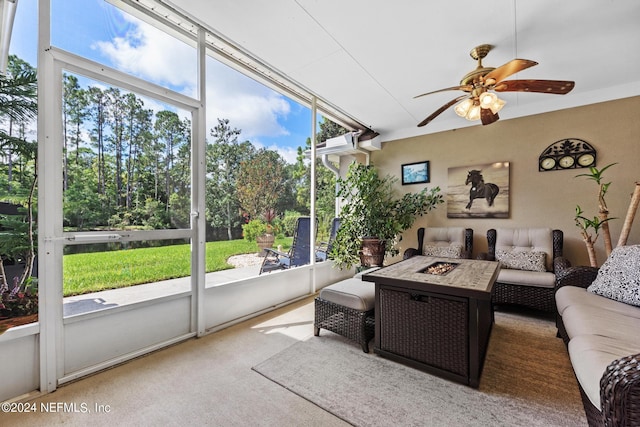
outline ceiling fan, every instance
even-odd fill
[[[454,108],[456,114],[469,120],[480,120],[484,126],[496,122],[499,118],[498,113],[506,103],[493,92],[533,92],[564,95],[572,90],[576,84],[572,81],[550,80],[503,80],[518,72],[539,64],[534,61],[523,59],[514,59],[497,68],[482,66],[482,60],[494,46],[484,44],[473,48],[470,52],[471,57],[479,62],[476,69],[466,74],[462,79],[459,86],[450,87],[418,95],[413,98],[451,90],[460,90],[467,93],[448,102],[417,125],[420,127],[426,125],[450,107],[459,102]]]

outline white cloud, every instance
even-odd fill
[[[274,149],[278,151],[280,155],[284,158],[287,163],[292,164],[296,162],[297,160],[297,148],[287,147],[274,147],[271,149]]]
[[[207,58],[207,137],[211,128],[215,126],[219,117],[229,119],[231,126],[242,130],[241,139],[254,141],[266,137],[280,137],[289,135],[289,131],[278,121],[289,116],[291,106],[285,97],[211,58]],[[168,86],[188,95],[194,96],[196,84],[196,53],[195,49],[151,26],[128,15],[123,18],[136,25],[131,26],[132,30],[109,41],[96,42],[95,47],[112,61],[115,67],[119,69],[156,83]],[[288,161],[291,157],[291,153],[285,153]],[[280,147],[278,151],[286,151]]]
[[[290,133],[279,123],[278,119],[286,117],[290,112],[290,105],[284,97],[240,73],[209,57],[207,63],[207,125],[209,129],[217,124],[217,118],[229,119],[231,126],[242,130],[242,138],[251,140],[262,137],[286,136]]]
[[[259,140],[252,140],[253,145],[258,149],[265,148],[274,151],[278,152],[285,162],[291,164],[296,163],[297,159],[297,147],[285,147],[273,145],[268,146],[263,143]]]
[[[182,93],[191,92],[196,85],[196,70],[197,59],[195,49],[157,29],[128,15],[124,15],[127,20],[134,24],[126,34],[115,37],[109,41],[98,41],[93,46],[110,59],[116,68],[150,80],[155,83],[188,88]]]

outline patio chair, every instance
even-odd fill
[[[403,260],[418,255],[471,259],[473,250],[473,230],[469,228],[457,227],[422,227],[417,230],[418,244],[418,248],[407,248],[403,255]]]
[[[299,217],[296,222],[292,245],[288,252],[282,252],[269,248],[265,249],[266,253],[261,266],[259,274],[276,270],[281,270],[299,266],[305,265],[310,263],[310,252],[311,248],[310,229],[311,222],[309,217]],[[316,232],[317,230],[317,219],[316,221]],[[315,243],[315,235],[313,240]]]
[[[568,260],[563,257],[563,232],[557,229],[545,228],[499,228],[487,230],[487,240],[488,252],[479,254],[478,258],[501,262],[501,269],[493,288],[492,301],[494,306],[505,305],[518,305],[552,313],[556,311],[555,300],[556,276],[564,270],[569,264]]]
[[[316,249],[316,261],[320,262],[325,261],[329,258],[329,255],[336,237],[337,232],[340,225],[340,218],[333,218],[331,226],[329,238],[327,242],[320,242]]]

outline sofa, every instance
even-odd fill
[[[586,415],[590,426],[640,426],[640,332],[640,245],[617,247],[600,268],[586,267],[569,267],[559,275],[555,294],[558,334],[565,342],[580,391]]]
[[[487,230],[487,253],[480,253],[477,258],[493,261],[500,261],[501,269],[493,288],[492,301],[494,306],[505,305],[518,305],[553,313],[555,309],[554,297],[556,282],[556,275],[570,265],[569,261],[563,257],[563,231],[549,228],[499,228]]]

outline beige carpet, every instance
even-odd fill
[[[319,336],[295,344],[253,368],[257,372],[355,426],[582,426],[586,423],[577,387],[564,345],[555,335],[556,330],[552,321],[518,314],[497,312],[479,389],[475,389],[448,381],[380,357],[372,352],[368,354],[361,351],[360,346],[324,329]]]

